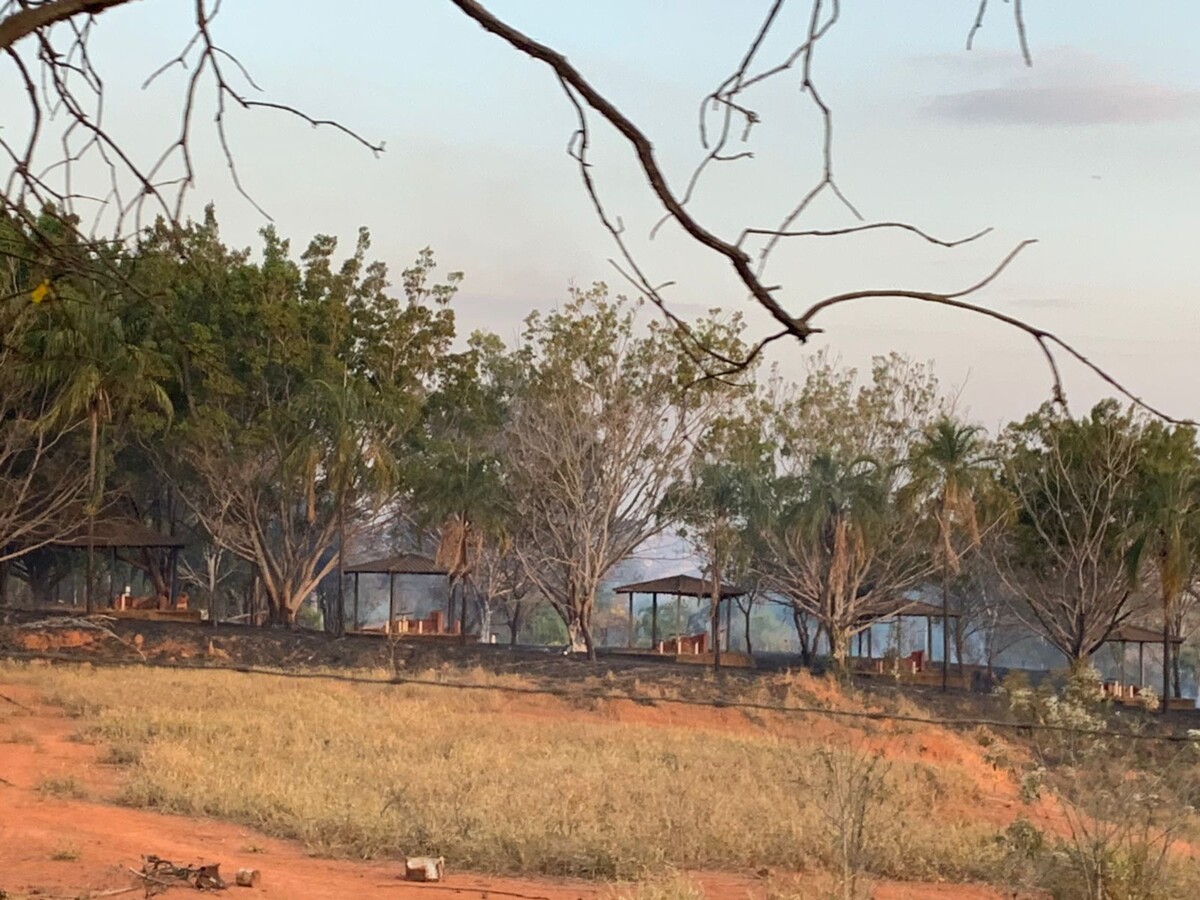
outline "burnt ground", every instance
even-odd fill
[[[757,656],[757,669],[723,669],[717,677],[707,666],[676,664],[670,659],[602,651],[596,662],[563,654],[562,648],[462,643],[459,638],[406,635],[393,642],[381,635],[357,634],[338,637],[300,628],[263,628],[244,625],[149,621],[96,617],[93,624],[42,610],[0,609],[0,658],[77,662],[280,670],[292,672],[374,670],[409,677],[434,670],[443,673],[478,668],[488,672],[523,676],[538,684],[561,690],[584,687],[633,695],[656,693],[697,700],[736,702],[750,698],[773,703],[790,703],[785,672],[801,668],[797,657],[781,654]],[[1005,698],[991,694],[954,688],[943,694],[938,688],[858,676],[853,684],[865,706],[881,711],[934,718],[1007,719]],[[1152,727],[1180,731],[1200,725],[1200,711],[1148,716],[1134,709],[1119,709],[1114,716],[1128,723],[1138,719]]]

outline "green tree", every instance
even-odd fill
[[[515,545],[533,585],[565,621],[573,644],[595,657],[591,620],[599,585],[614,566],[672,523],[658,513],[669,488],[689,471],[696,441],[735,390],[724,380],[710,379],[675,329],[656,320],[642,331],[635,327],[636,306],[623,298],[610,299],[604,284],[587,291],[573,290],[568,303],[550,314],[529,316],[517,357],[527,368],[527,378],[515,400],[504,443],[514,510],[528,537]],[[714,345],[739,353],[741,322],[712,320],[696,323],[695,332]]]
[[[767,527],[767,547],[774,558],[766,573],[773,587],[788,596],[804,614],[815,619],[828,638],[835,667],[845,670],[851,637],[883,615],[898,593],[914,584],[929,569],[917,547],[914,517],[901,506],[888,469],[868,457],[848,459],[830,453],[817,455],[802,474],[780,477],[774,485],[774,515]]]
[[[1182,696],[1177,654],[1172,654],[1172,637],[1183,635],[1183,596],[1200,558],[1200,460],[1197,456],[1195,429],[1187,426],[1171,427],[1157,421],[1147,424],[1137,474],[1138,532],[1130,548],[1128,557],[1133,578],[1146,564],[1153,567],[1157,581],[1163,621],[1163,699],[1172,695],[1172,671],[1174,675],[1174,697]]]
[[[825,633],[836,665],[845,668],[851,637],[894,609],[899,596],[933,571],[916,498],[905,486],[914,440],[942,411],[937,380],[928,368],[895,354],[873,360],[869,378],[860,380],[858,372],[823,354],[814,359],[804,382],[796,387],[772,384],[762,401],[772,412],[769,423],[777,451],[777,468],[764,517],[757,529],[760,541],[754,567],[770,590],[785,596],[791,604],[802,648],[808,643],[807,621],[817,622],[814,648]]]
[[[155,308],[143,305],[142,300],[117,293],[103,282],[76,278],[60,278],[55,281],[53,301],[39,304],[39,318],[26,336],[29,355],[38,361],[39,377],[48,389],[61,391],[52,418],[66,423],[81,415],[88,423],[87,484],[84,508],[87,524],[87,574],[85,584],[85,601],[88,614],[94,612],[94,530],[96,517],[106,503],[108,481],[119,442],[131,433],[160,429],[173,415],[173,405],[164,384],[172,374],[155,330]]]
[[[935,528],[935,558],[940,566],[943,604],[943,651],[942,690],[947,690],[950,653],[951,579],[960,572],[962,555],[980,545],[980,525],[976,501],[987,488],[993,476],[994,460],[982,429],[944,415],[924,429],[913,451],[910,467],[913,488],[923,496],[928,514]],[[963,644],[962,618],[960,609],[955,621],[955,640],[960,672],[962,668]]]
[[[1076,420],[1048,405],[1008,428],[1003,436],[1002,484],[1013,497],[1014,513],[1000,561],[1002,577],[1019,602],[1016,609],[1026,622],[1066,656],[1072,667],[1082,667],[1115,629],[1145,607],[1140,583],[1130,579],[1129,554],[1141,531],[1137,476],[1142,449],[1142,421],[1110,399],[1099,404],[1087,415]]]
[[[291,259],[288,244],[266,228],[261,262],[252,262],[248,251],[229,251],[221,242],[211,210],[205,220],[178,231],[161,225],[146,248],[156,259],[146,277],[171,298],[179,395],[187,412],[177,430],[178,447],[162,447],[163,470],[171,472],[194,515],[217,544],[251,565],[276,623],[292,624],[301,604],[340,563],[342,547],[370,524],[400,486],[392,474],[417,425],[433,368],[453,336],[453,316],[447,305],[459,278],[454,274],[443,284],[432,283],[433,255],[426,250],[403,276],[404,297],[390,295],[386,267],[366,260],[370,237],[361,231],[353,254],[335,268],[336,240],[317,236],[297,263]]]
[[[45,282],[49,266],[20,224],[0,215],[0,603],[4,603],[9,561],[20,560],[19,571],[26,575],[38,599],[44,599],[63,570],[43,544],[72,526],[68,513],[78,509],[84,497],[88,473],[77,452],[77,433],[84,417],[66,408],[63,382],[52,380],[38,357],[32,338],[47,317],[43,304],[56,302]]]
[[[439,531],[438,561],[449,570],[452,605],[457,591],[461,636],[466,641],[469,590],[486,551],[499,552],[511,539],[510,508],[503,480],[503,463],[497,451],[507,412],[514,372],[501,342],[495,336],[478,333],[473,335],[465,352],[448,355],[438,368],[436,384],[425,405],[421,445],[415,455],[410,491],[422,525]],[[481,614],[481,639],[486,640],[493,610],[489,598],[475,591]]]
[[[699,441],[691,468],[684,481],[673,487],[664,504],[664,514],[681,523],[681,534],[690,539],[707,558],[710,583],[710,627],[715,666],[720,666],[720,647],[719,604],[725,588],[742,585],[749,573],[753,523],[761,519],[761,509],[774,469],[773,449],[764,433],[762,420],[751,396],[747,396],[748,403],[732,414],[718,417]],[[747,653],[751,649],[749,624],[751,606],[745,607]],[[743,389],[749,395],[752,387]]]

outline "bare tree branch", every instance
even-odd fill
[[[0,51],[6,51],[19,41],[41,30],[80,15],[94,16],[110,8],[126,4],[132,0],[54,0],[40,5],[15,4],[10,3],[0,8]],[[16,7],[16,12],[7,12]]]

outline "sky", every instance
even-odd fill
[[[987,238],[957,249],[934,248],[904,234],[794,240],[776,251],[766,277],[793,313],[832,292],[872,288],[954,291],[983,277],[1019,240],[1038,239],[977,301],[1056,332],[1147,399],[1173,414],[1199,418],[1200,256],[1194,252],[1200,196],[1200,58],[1191,45],[1200,27],[1200,4],[1186,0],[1145,4],[1100,0],[1025,3],[1034,66],[1022,64],[1010,6],[996,1],[971,53],[963,47],[976,9],[973,0],[855,0],[818,51],[813,73],[834,114],[834,164],[840,185],[869,221],[902,220],[949,239],[993,227]],[[317,232],[338,235],[348,251],[359,225],[373,232],[372,253],[399,272],[425,245],[433,248],[442,270],[466,273],[456,305],[463,333],[479,326],[513,338],[528,312],[561,303],[570,285],[602,280],[625,289],[608,261],[617,251],[593,212],[567,148],[575,117],[550,71],[487,34],[445,0],[363,0],[341,3],[226,0],[213,35],[248,67],[268,100],[296,105],[317,118],[334,118],[387,147],[377,158],[344,135],[268,111],[231,112],[228,127],[242,182],[297,251]],[[649,134],[673,188],[680,192],[702,154],[696,127],[699,101],[734,68],[770,3],[763,0],[485,0],[493,12],[559,51]],[[852,366],[893,349],[932,362],[970,416],[993,429],[1049,397],[1050,375],[1029,338],[977,317],[896,300],[872,300],[837,308],[819,322],[827,332],[806,345],[780,341],[770,355],[786,377],[799,377],[810,353],[826,346]],[[790,72],[747,98],[763,117],[747,147],[756,157],[722,165],[702,184],[691,208],[705,226],[730,239],[746,226],[773,227],[819,173],[820,125]],[[94,49],[106,76],[109,125],[142,159],[153,159],[176,129],[184,74],[176,69],[143,91],[140,83],[189,37],[188,3],[144,0],[102,15]],[[593,175],[651,281],[675,281],[665,296],[685,316],[716,307],[745,312],[752,336],[768,334],[770,321],[749,302],[726,264],[669,224],[651,241],[649,233],[660,214],[627,145],[597,123]],[[206,115],[200,116],[194,141],[199,177],[188,211],[214,201],[226,240],[250,246],[267,220],[234,190]],[[784,56],[806,28],[808,0],[792,0],[762,60]],[[1078,412],[1107,391],[1078,365],[1063,363],[1067,395]],[[808,229],[854,225],[846,209],[823,200],[798,224]],[[20,92],[0,89],[0,122],[20,118]]]

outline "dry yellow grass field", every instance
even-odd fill
[[[233,820],[279,836],[299,838],[316,853],[370,858],[429,852],[444,855],[460,867],[485,872],[628,877],[664,867],[820,869],[831,863],[831,832],[821,801],[829,792],[827,768],[816,757],[824,747],[730,710],[668,710],[618,701],[566,702],[560,698],[396,685],[367,685],[215,672],[8,667],[4,678],[35,681],[78,722],[82,737],[110,745],[109,757],[131,763],[120,797],[126,804]],[[877,874],[905,878],[971,878],[984,873],[993,854],[995,826],[944,818],[937,809],[974,803],[977,788],[964,774],[900,759],[889,764],[874,821],[868,867]],[[513,677],[476,675],[475,679],[517,684]]]
[[[846,785],[877,757],[863,790],[847,799],[863,803],[864,839],[855,864],[871,875],[900,880],[1014,883],[1012,822],[1032,820],[1049,835],[1055,828],[1053,799],[1023,802],[1011,773],[995,763],[997,742],[923,726],[591,697],[584,684],[576,695],[518,694],[492,688],[536,688],[540,682],[474,670],[424,673],[424,679],[454,679],[446,686],[389,684],[383,672],[365,673],[375,684],[213,671],[0,665],[0,680],[34,686],[75,720],[79,739],[101,744],[102,760],[123,768],[119,800],[131,806],[224,819],[303,842],[315,855],[383,860],[410,854],[444,855],[460,871],[517,875],[567,875],[598,879],[650,879],[638,896],[687,896],[688,882],[669,873],[700,870],[836,873],[846,860]],[[744,697],[839,709],[859,703],[830,681],[800,674],[733,688]],[[637,692],[671,695],[676,687],[645,684]],[[689,691],[719,695],[731,688],[702,684]]]

